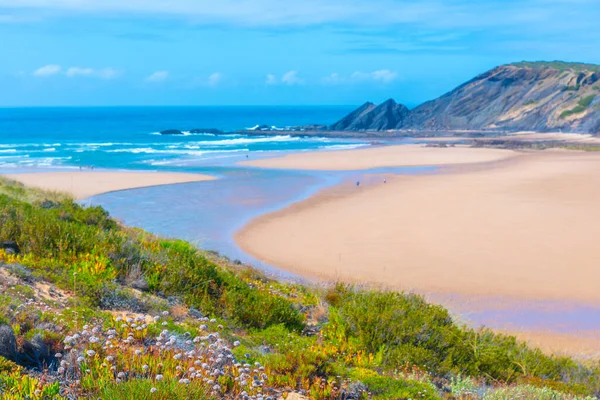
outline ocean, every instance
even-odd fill
[[[170,129],[186,131],[199,128],[214,128],[229,132],[264,124],[283,127],[316,123],[327,124],[334,122],[352,110],[353,106],[301,106],[295,107],[98,107],[76,108],[0,108],[0,168],[74,168],[85,167],[154,170],[194,170],[197,165],[215,164],[205,161],[224,159],[267,152],[296,151],[358,147],[366,144],[362,141],[324,138],[302,139],[286,135],[264,136],[193,134],[171,136],[159,135],[159,131]]]

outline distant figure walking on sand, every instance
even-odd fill
[[[357,188],[360,184],[360,181],[357,181],[356,184]]]
[[[384,184],[388,182],[387,181],[385,178],[383,181]]]

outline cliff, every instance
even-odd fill
[[[497,67],[478,76],[436,99],[425,103],[409,111],[406,107],[389,100],[377,107],[369,102],[329,128],[333,130],[362,131],[374,131],[408,129],[421,130],[463,130],[532,131],[544,132],[561,130],[567,132],[600,133],[600,66],[595,65],[558,62],[521,62]]]
[[[372,103],[368,102],[363,105],[343,119],[339,121],[330,128],[333,130],[348,130],[352,131],[369,130],[379,130],[400,129],[409,113],[409,109],[405,106],[397,103],[392,99],[390,99],[377,106]]]

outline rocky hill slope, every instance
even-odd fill
[[[361,131],[374,131],[407,129],[422,130],[458,130],[537,131],[541,132],[554,131],[592,133],[600,133],[600,66],[595,65],[558,62],[521,62],[497,67],[478,76],[436,99],[425,103],[410,111],[404,106],[389,100],[379,106],[368,103],[330,127],[331,130]]]
[[[330,128],[333,130],[350,130],[354,131],[367,130],[378,130],[399,129],[403,124],[410,111],[406,106],[397,103],[392,99],[390,99],[377,106],[371,102],[367,102],[343,119],[339,121]]]

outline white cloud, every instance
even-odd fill
[[[274,74],[267,74],[265,83],[268,85],[273,85],[282,84],[290,86],[303,84],[305,81],[298,76],[298,71],[294,70],[290,70],[282,75],[280,79]]]
[[[100,78],[108,80],[116,78],[120,76],[122,72],[113,68],[105,68],[103,69],[99,70],[98,69],[97,74]]]
[[[266,78],[266,82],[264,82],[268,85],[275,85],[278,83],[278,79],[277,79],[276,75],[272,74],[267,74]]]
[[[32,75],[39,77],[47,77],[55,75],[63,75],[69,78],[84,77],[94,77],[109,80],[118,77],[121,73],[120,71],[113,68],[94,69],[87,67],[70,67],[63,71],[63,68],[59,65],[50,64],[42,67],[34,71]]]
[[[344,78],[337,73],[333,73],[328,76],[324,77],[322,80],[323,83],[328,84],[334,85],[339,84],[344,82]]]
[[[62,69],[63,68],[59,65],[50,64],[42,67],[38,69],[33,72],[33,75],[39,77],[47,77],[55,75],[60,73]]]
[[[359,0],[286,0],[221,0],[217,1],[201,0],[38,0],[0,0],[0,7],[9,15],[4,19],[13,20],[26,16],[37,15],[42,16],[78,13],[85,14],[153,15],[159,17],[178,17],[200,23],[223,23],[250,26],[322,25],[327,23],[377,27],[405,24],[425,28],[466,28],[475,30],[502,27],[515,27],[554,32],[558,30],[566,32],[574,28],[580,31],[595,26],[599,15],[597,0],[523,0],[516,2],[493,0],[475,2],[462,0],[379,0],[375,1]],[[554,22],[564,20],[566,15],[570,18],[560,25]]]
[[[514,4],[507,4],[503,1],[492,0],[473,3],[462,0],[407,0],[403,1],[387,0],[370,1],[362,0],[288,0],[284,2],[280,0],[221,0],[217,1],[201,0],[101,0],[0,0],[0,8],[19,10],[36,10],[42,13],[49,10],[56,12],[107,13],[119,13],[137,15],[141,13],[170,16],[180,16],[208,22],[224,22],[245,25],[301,25],[331,23],[355,23],[361,25],[381,26],[382,24],[419,23],[424,25],[483,26],[487,24],[502,25],[530,20],[537,21],[544,19],[550,22],[562,12],[571,10],[573,1],[577,1],[580,7],[579,15],[586,16],[583,12],[595,6],[597,0],[523,0]]]
[[[208,85],[213,87],[219,85],[222,81],[224,79],[224,75],[223,74],[219,72],[215,72],[208,77]]]
[[[395,72],[391,71],[387,69],[382,69],[384,70],[379,70],[371,72],[371,78],[376,81],[379,81],[383,83],[389,83],[395,80],[398,76],[399,75]]]
[[[0,14],[0,24],[8,24],[13,23],[15,24],[20,23],[35,22],[39,20],[39,18],[34,17],[26,15],[20,16],[12,15]]]
[[[147,80],[145,81],[157,83],[155,82],[161,82],[165,80],[169,77],[169,72],[167,71],[156,71],[150,75],[145,79]]]
[[[343,76],[337,73],[333,73],[321,79],[322,83],[332,85],[361,83],[372,82],[376,82],[384,84],[388,84],[394,81],[398,78],[398,74],[394,71],[387,69],[383,69],[370,72],[355,71],[348,76]]]
[[[284,84],[289,85],[295,85],[302,84],[303,80],[302,79],[298,77],[298,72],[294,70],[286,72],[282,77],[280,81]]]
[[[94,74],[94,69],[90,68],[72,67],[66,71],[66,76],[69,77],[85,76],[89,76]]]

